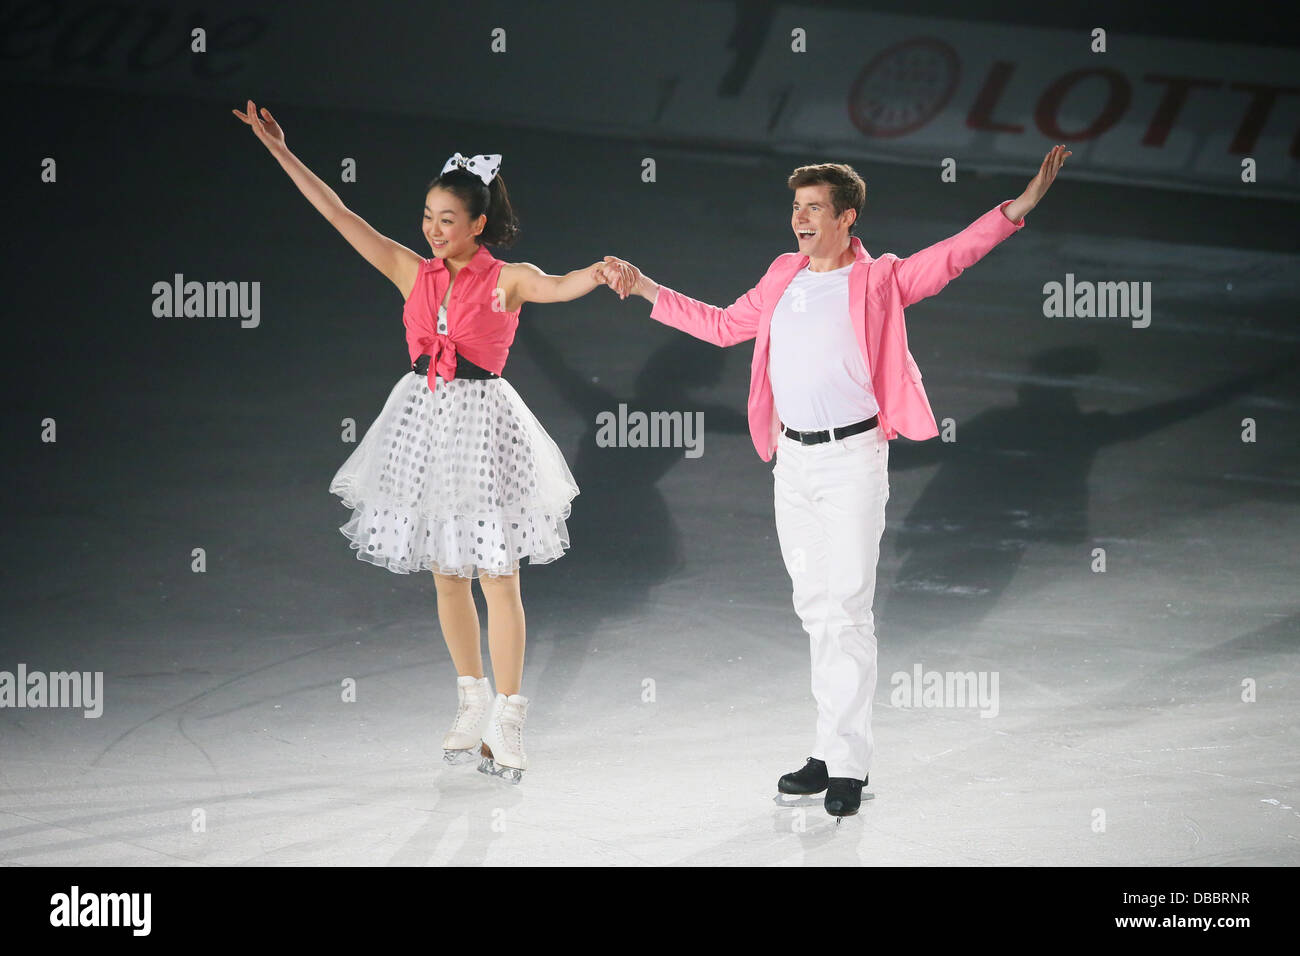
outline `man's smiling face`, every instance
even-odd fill
[[[856,219],[856,211],[848,208],[837,218],[831,199],[831,187],[826,184],[814,184],[797,187],[792,207],[792,227],[796,236],[799,251],[811,258],[831,258],[840,254],[848,243],[848,228]]]

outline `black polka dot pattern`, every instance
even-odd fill
[[[570,545],[566,524],[572,501],[579,491],[561,452],[506,379],[441,381],[432,393],[425,377],[412,373],[399,380],[380,414],[329,486],[354,513],[341,529],[360,559],[402,574],[430,570],[467,577],[514,573],[525,558],[534,565],[559,558]]]
[[[486,184],[490,184],[499,170],[502,158],[501,154],[480,154],[467,158],[457,152],[444,163],[442,172],[445,173],[458,167],[463,168],[476,175]]]

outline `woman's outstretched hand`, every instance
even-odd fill
[[[232,109],[233,113],[251,127],[258,138],[270,151],[286,146],[284,134],[281,128],[272,116],[269,110],[263,106],[260,117],[252,99],[247,101],[247,112],[242,112],[237,109]]]

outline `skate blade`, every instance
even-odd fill
[[[461,750],[452,750],[444,749],[443,758],[444,763],[451,765],[458,765],[470,763],[477,759],[477,747]]]
[[[799,807],[820,806],[824,805],[824,798],[822,794],[792,794],[778,793],[774,798],[774,802],[781,807]]]
[[[478,768],[479,772],[492,776],[498,777],[517,786],[522,780],[523,771],[516,768],[507,767],[497,763],[491,750],[485,742],[480,747],[481,758]]]
[[[523,771],[515,768],[504,767],[498,764],[491,758],[483,757],[480,761],[478,767],[479,772],[502,779],[514,785],[521,783]]]

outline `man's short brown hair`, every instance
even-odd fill
[[[834,163],[825,163],[796,168],[788,179],[788,185],[793,191],[803,186],[825,184],[830,188],[831,201],[837,218],[847,209],[854,209],[857,214],[853,223],[848,227],[851,234],[862,214],[866,197],[866,185],[860,175],[850,165]]]

